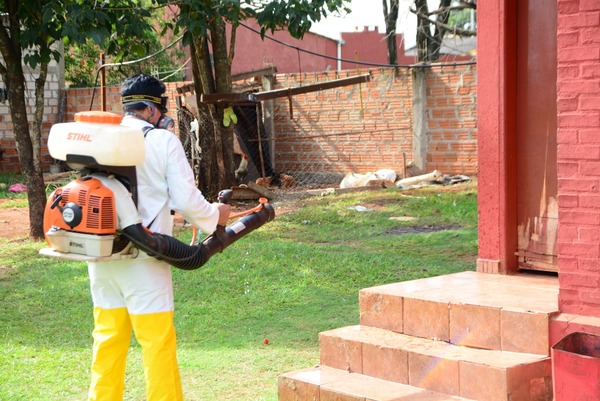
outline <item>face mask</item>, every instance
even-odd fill
[[[170,117],[163,114],[162,114],[158,121],[156,125],[157,128],[169,130],[169,131],[174,132],[174,119]]]

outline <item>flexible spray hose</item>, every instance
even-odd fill
[[[262,203],[260,209],[242,217],[227,227],[218,225],[215,232],[197,245],[188,245],[170,236],[151,232],[139,223],[122,229],[122,234],[132,242],[134,246],[151,256],[167,262],[177,268],[185,270],[195,270],[202,266],[216,253],[220,252],[234,242],[268,222],[274,220],[275,212],[273,206],[267,203]],[[227,193],[222,196],[223,190],[219,196],[220,201],[226,203],[231,195]]]

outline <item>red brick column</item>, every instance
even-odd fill
[[[559,228],[558,235],[559,263],[559,307],[561,312],[600,317],[600,27],[600,2],[592,0],[558,0],[559,17],[557,22],[558,46],[557,103]]]

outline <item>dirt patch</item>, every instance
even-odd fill
[[[26,207],[1,207],[11,200],[3,199],[0,202],[0,238],[11,239],[27,237],[29,236],[29,209]],[[257,205],[257,202],[252,203],[248,202],[247,204],[240,204],[232,206],[232,213],[241,212]],[[281,207],[276,210],[277,215],[297,209],[297,207],[291,206],[286,207]],[[175,225],[183,227],[186,226],[183,219],[176,213]]]
[[[1,206],[9,200],[0,200],[0,238],[6,238],[11,239],[19,237],[25,237],[29,235],[29,209],[25,207],[17,208],[19,207],[9,207],[7,208]]]

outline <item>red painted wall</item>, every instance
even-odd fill
[[[516,0],[491,0],[478,3],[478,81],[477,85],[478,131],[478,149],[479,171],[478,179],[479,237],[479,257],[477,265],[477,271],[496,273],[508,273],[516,271],[516,258],[514,254],[517,248],[516,207],[516,165],[514,161],[515,149],[515,129],[516,105],[515,86],[516,58],[515,54],[516,34],[515,20],[516,10]]]
[[[341,65],[343,70],[360,69],[364,70],[370,67],[366,65],[357,65],[354,61],[358,60],[363,62],[388,64],[387,44],[385,32],[380,33],[376,26],[372,31],[369,27],[365,27],[361,32],[342,32],[342,37],[343,43],[341,47],[341,58],[345,60],[352,60],[350,61],[342,61]],[[398,51],[398,64],[403,65],[414,64],[414,57],[405,56],[404,40],[402,34],[396,34],[396,40]]]
[[[268,66],[275,66],[279,73],[324,71],[328,69],[337,70],[337,61],[300,51],[292,47],[281,44],[267,38],[261,41],[260,35],[244,26],[239,26],[236,32],[236,39],[235,54],[232,66],[232,74],[236,74],[264,68]],[[305,50],[335,58],[337,54],[337,41],[318,35],[309,32],[305,34],[302,40],[295,39],[286,31],[277,31],[273,33],[267,31],[266,35],[292,46]],[[260,30],[255,20],[248,20],[243,23],[256,30]]]
[[[561,312],[600,317],[600,2],[596,0],[558,0],[557,38],[558,76],[557,80],[558,100],[557,108],[558,120],[558,181],[559,227],[558,236],[559,258],[559,307]]]
[[[370,30],[367,26],[361,32],[345,32],[341,34],[342,41],[338,48],[338,41],[310,32],[306,33],[302,40],[294,39],[287,31],[267,32],[267,36],[276,39],[277,41],[266,38],[261,41],[255,30],[259,30],[259,25],[253,20],[243,22],[253,29],[249,29],[243,25],[238,27],[236,34],[235,56],[232,67],[233,74],[256,70],[274,65],[279,73],[292,73],[329,71],[338,70],[338,50],[340,58],[348,61],[341,61],[341,70],[352,70],[374,68],[367,65],[357,65],[355,60],[377,64],[388,64],[387,45],[385,38],[385,33],[380,33],[377,28]],[[415,63],[415,57],[405,56],[403,35],[397,34],[398,54],[398,64],[406,65]],[[282,42],[290,46],[285,45],[276,41]]]

